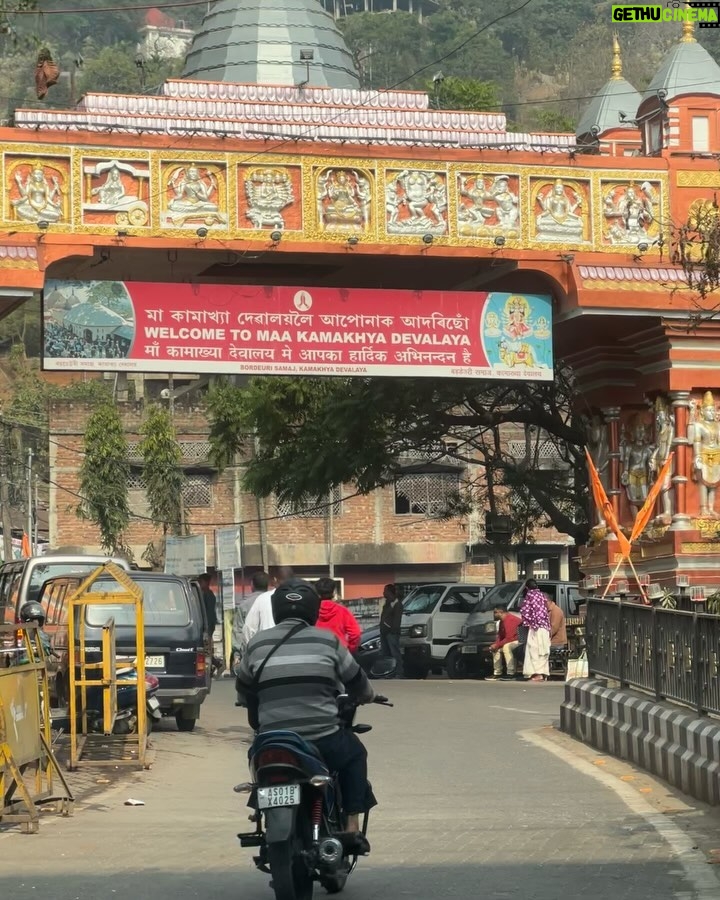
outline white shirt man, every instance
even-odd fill
[[[265,592],[256,597],[246,616],[242,631],[244,645],[247,646],[252,637],[260,631],[273,627],[275,624],[272,612],[271,599],[275,589]]]

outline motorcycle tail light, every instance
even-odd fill
[[[207,669],[207,658],[204,651],[196,653],[196,677],[201,678],[205,676]]]
[[[156,676],[152,675],[146,675],[145,679],[146,687],[146,691],[156,691],[159,687],[159,680]]]
[[[284,766],[301,767],[301,763],[295,754],[287,750],[279,748],[270,748],[261,751],[256,758],[255,762],[256,768],[261,768],[271,766]]]

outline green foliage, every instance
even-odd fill
[[[142,437],[139,447],[144,463],[142,478],[146,493],[153,523],[162,527],[164,536],[169,531],[173,534],[181,535],[183,518],[182,493],[185,478],[181,467],[182,455],[171,416],[167,410],[154,405],[149,410],[141,431]]]
[[[245,487],[262,497],[274,493],[283,501],[298,503],[326,497],[331,488],[352,482],[362,494],[391,482],[402,469],[402,456],[417,450],[431,458],[450,457],[462,464],[481,465],[482,477],[468,483],[454,505],[459,514],[473,507],[498,511],[509,505],[525,520],[518,527],[549,522],[581,542],[587,537],[586,476],[583,448],[585,441],[584,423],[575,421],[568,411],[573,408],[572,378],[562,370],[552,385],[504,385],[456,379],[334,379],[289,377],[253,379],[245,390],[225,386],[211,393],[208,404],[214,462],[221,468],[230,464],[250,433],[257,433],[258,445],[244,475]],[[527,452],[522,460],[509,456],[502,429],[525,428]],[[540,469],[537,454],[540,433],[556,446],[563,467]]]
[[[453,76],[447,76],[440,82],[428,82],[425,87],[431,97],[433,106],[438,109],[449,110],[467,110],[490,111],[499,109],[498,87],[494,82],[460,78]]]
[[[115,405],[111,402],[105,402],[96,408],[88,420],[85,435],[85,455],[80,470],[80,491],[83,498],[77,508],[77,515],[98,525],[102,546],[109,554],[129,553],[124,541],[125,532],[130,522],[130,512],[128,498],[128,482],[130,471],[128,460],[128,447],[121,418]]]
[[[0,320],[0,352],[7,352],[18,346],[22,348],[26,357],[40,357],[41,323],[40,298],[37,294],[34,298],[24,303],[17,309]]]

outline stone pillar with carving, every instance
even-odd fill
[[[619,445],[620,407],[606,407],[601,409],[608,426],[609,458],[610,462],[609,485],[608,496],[610,500],[615,514],[619,522],[620,510],[620,504],[619,500],[621,491],[620,484],[620,449]]]
[[[672,479],[675,490],[675,509],[672,519],[671,530],[685,530],[689,528],[691,520],[687,512],[687,486],[688,482],[691,452],[688,436],[689,413],[690,403],[690,391],[673,391],[669,395],[673,407],[675,420],[675,434],[673,445],[675,452],[675,473]]]

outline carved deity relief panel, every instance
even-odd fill
[[[168,228],[196,228],[200,226],[225,229],[228,223],[227,188],[227,170],[224,164],[192,161],[162,162],[161,167],[161,226]]]
[[[720,484],[720,418],[713,393],[707,390],[701,397],[696,397],[691,400],[690,420],[687,436],[691,446],[691,463],[692,480],[695,484],[698,495],[700,518],[720,519],[720,512],[717,495],[717,491]]]
[[[414,235],[421,236],[427,233],[435,235],[443,235],[448,233],[448,191],[446,172],[406,169],[402,170],[385,170],[385,189],[386,232],[391,235]]]
[[[35,225],[39,223],[58,224],[69,224],[71,219],[70,211],[71,193],[70,160],[63,158],[37,158],[33,159],[5,154],[5,217],[8,221]]]
[[[301,231],[303,226],[302,207],[302,171],[300,166],[281,166],[254,165],[256,166],[239,166],[238,171],[238,228],[243,229],[251,229]]]
[[[83,158],[81,162],[82,180],[82,220],[85,225],[125,226],[142,227],[150,224],[150,175],[149,162],[145,160],[131,160]]]
[[[587,180],[560,178],[550,179],[531,178],[531,238],[536,241],[575,244],[588,242],[591,238],[590,213],[590,186]]]
[[[625,182],[601,180],[601,187],[603,226],[602,240],[604,244],[637,246],[639,242],[651,244],[657,238],[660,232],[659,220],[661,211],[661,186],[659,182],[643,181],[639,183],[633,181]]]
[[[373,204],[374,182],[373,176],[365,170],[353,168],[340,168],[334,167],[318,169],[314,173],[315,194],[319,229],[324,232],[369,232],[373,226]]]
[[[462,172],[457,174],[458,209],[457,216],[457,229],[459,236],[464,237],[503,235],[510,238],[518,238],[520,234],[519,178],[517,175],[468,173]]]

